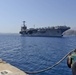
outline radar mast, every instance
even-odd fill
[[[25,22],[27,21],[23,21],[23,26],[25,26]]]
[[[27,29],[27,26],[25,24],[26,21],[23,21],[23,29]]]

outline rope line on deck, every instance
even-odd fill
[[[37,71],[30,72],[26,71],[25,72],[25,73],[30,74],[35,74],[40,73],[45,71],[50,70],[54,67],[61,63],[68,55],[70,53],[74,51],[73,49],[72,51],[68,52],[64,57],[53,65],[44,69]]]

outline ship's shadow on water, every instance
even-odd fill
[[[30,72],[35,71],[41,70],[43,69],[51,66],[61,59],[64,55],[65,55],[70,51],[75,48],[76,48],[76,36],[65,36],[61,38],[59,37],[54,37],[56,38],[50,37],[23,37],[19,35],[0,35],[1,36],[0,39],[0,53],[1,51],[0,57],[6,61],[7,62],[19,68],[24,71],[32,71]],[[35,74],[36,75],[72,75],[71,71],[72,70],[68,68],[66,62],[66,58],[64,61],[52,69],[41,73]],[[34,74],[29,74],[32,75]]]

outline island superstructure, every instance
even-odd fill
[[[27,36],[40,37],[62,37],[63,36],[63,32],[64,32],[69,29],[70,29],[70,27],[64,26],[59,26],[51,27],[37,28],[29,28],[29,30],[25,24],[25,21],[23,21],[23,26],[21,27],[21,31],[19,33],[22,35]]]

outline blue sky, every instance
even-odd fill
[[[25,20],[26,22],[27,27],[29,28],[34,27],[35,24],[35,27],[45,27],[50,26],[65,25],[69,26],[73,29],[75,29],[76,27],[76,0],[0,0],[0,32],[3,33],[17,33],[19,32],[22,25],[22,21]]]

